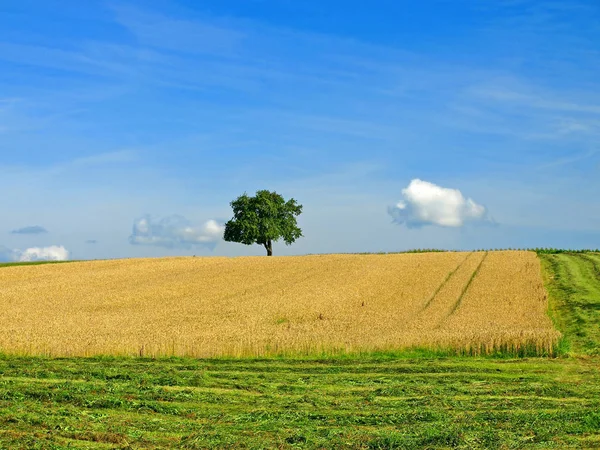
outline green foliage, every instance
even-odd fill
[[[286,245],[290,245],[297,239],[302,236],[302,230],[297,226],[296,217],[302,213],[302,205],[297,204],[295,199],[291,199],[286,202],[281,195],[265,190],[259,190],[253,198],[245,193],[230,203],[233,210],[234,217],[225,224],[224,240],[248,245],[257,244],[265,246],[269,255],[272,255],[272,242],[283,238]]]
[[[569,253],[573,254],[592,253],[596,253],[600,252],[599,248],[595,250],[591,249],[567,249],[545,248],[533,248],[528,250],[534,251],[540,255],[549,254],[558,254]]]

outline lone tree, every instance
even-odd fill
[[[230,203],[235,216],[225,224],[224,239],[226,241],[242,243],[248,245],[256,243],[265,247],[268,256],[272,256],[272,242],[283,238],[287,246],[291,245],[297,238],[302,237],[302,230],[297,226],[296,218],[302,211],[302,205],[297,204],[293,198],[286,202],[281,195],[265,190],[259,190],[253,198],[245,193]]]

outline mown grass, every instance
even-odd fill
[[[550,296],[550,314],[558,329],[563,332],[564,338],[562,345],[563,352],[575,354],[600,355],[600,253],[571,253],[543,254],[539,255],[544,271],[545,284]]]
[[[347,356],[246,359],[55,358],[0,356],[0,448],[331,448],[400,449],[455,448],[474,449],[547,448],[600,448],[600,360],[597,354],[600,320],[595,305],[598,301],[597,255],[554,254],[541,256],[550,298],[551,316],[570,344],[569,352],[558,358],[515,358],[502,353],[487,358],[447,356],[443,353],[417,349],[405,352]]]
[[[0,447],[43,448],[56,447],[121,448],[220,448],[229,446],[239,448],[520,448],[526,445],[535,448],[589,448],[600,445],[600,368],[589,361],[540,359],[498,360],[473,358],[395,359],[372,357],[345,359],[214,359],[210,360],[168,359],[159,360],[116,358],[59,359],[4,357],[0,362]]]

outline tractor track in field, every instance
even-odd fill
[[[578,255],[580,259],[590,264],[591,264],[596,279],[600,280],[600,260],[595,258],[594,256],[586,254],[581,254],[579,255]]]
[[[411,321],[410,327],[430,329],[437,329],[456,311],[473,280],[479,271],[483,262],[486,257],[488,252],[484,253],[480,260],[474,259],[472,255],[480,253],[476,252],[470,252],[446,277]],[[465,266],[472,263],[475,267]],[[465,278],[466,282],[460,282]]]
[[[488,255],[489,252],[485,251],[484,255],[475,270],[472,274],[469,280],[463,289],[455,304],[454,304],[452,309],[448,315],[444,320],[451,316],[459,308],[463,298],[473,281],[476,277]]]
[[[448,274],[442,282],[438,287],[431,295],[427,300],[424,305],[419,312],[420,313],[425,311],[431,304],[435,298],[442,289],[467,260],[471,256],[475,253],[471,252],[461,261],[460,261],[458,265],[451,271]]]

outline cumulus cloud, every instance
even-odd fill
[[[34,261],[63,261],[69,259],[69,252],[64,246],[50,246],[48,247],[37,247],[29,248],[20,253],[19,260],[23,262]]]
[[[413,179],[408,186],[402,190],[402,200],[392,207],[387,208],[395,223],[404,224],[409,228],[427,225],[435,225],[445,227],[460,227],[469,222],[491,222],[486,208],[469,198],[465,198],[459,190],[441,187],[432,183],[418,179]]]
[[[49,232],[42,226],[34,225],[36,226],[28,226],[18,229],[12,231],[11,233],[14,234],[29,234],[27,235],[36,234],[41,234]]]
[[[68,260],[70,256],[69,252],[65,247],[61,246],[35,247],[29,248],[25,250],[13,249],[9,249],[0,245],[0,261],[5,262],[22,262],[45,261],[61,261]]]
[[[160,219],[147,215],[134,221],[133,230],[132,234],[129,238],[130,243],[134,245],[148,245],[172,248],[179,248],[190,249],[195,246],[204,246],[213,249],[218,241],[222,238],[225,226],[214,220],[208,220],[201,226],[195,226],[188,220],[184,217],[176,215],[171,216]]]

